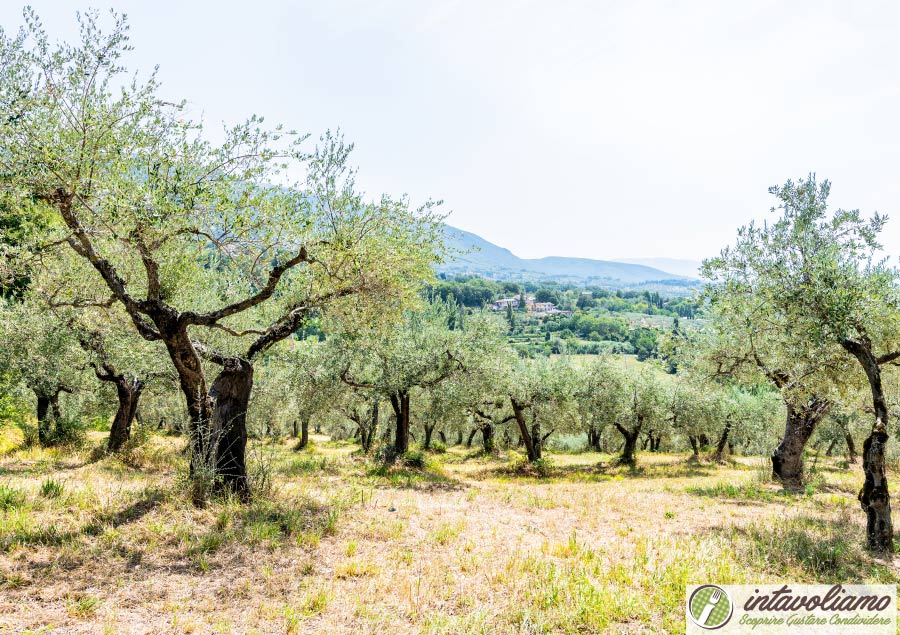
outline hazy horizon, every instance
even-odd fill
[[[900,186],[893,169],[900,155],[900,128],[894,112],[900,91],[897,69],[900,45],[893,33],[900,7],[887,3],[755,3],[744,5],[697,2],[688,5],[507,2],[299,2],[142,3],[133,0],[90,4],[128,12],[135,49],[127,64],[146,73],[159,63],[164,95],[186,100],[214,127],[258,114],[315,135],[338,127],[355,143],[360,185],[372,195],[408,193],[413,202],[443,198],[451,224],[507,248],[520,257],[568,256],[610,260],[660,257],[701,261],[733,240],[737,226],[765,217],[772,204],[767,187],[814,172],[833,183],[832,205],[897,216]],[[75,35],[75,11],[88,4],[61,0],[35,0],[33,4],[54,39]],[[0,25],[14,31],[22,23],[20,3],[6,2],[0,8]],[[900,219],[890,221],[882,239],[889,255],[900,252]]]

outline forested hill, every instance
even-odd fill
[[[691,287],[697,284],[696,279],[671,273],[645,265],[583,258],[561,257],[548,257],[536,259],[524,259],[518,257],[508,250],[492,243],[475,234],[447,225],[445,229],[445,240],[452,253],[450,259],[438,268],[438,273],[457,274],[473,274],[496,280],[551,280],[581,284],[591,284],[615,287],[642,286],[657,284],[668,287],[679,286]]]

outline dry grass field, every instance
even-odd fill
[[[640,455],[636,470],[615,466],[610,456],[586,453],[553,455],[545,475],[516,469],[515,456],[484,457],[460,448],[430,457],[427,469],[380,469],[354,452],[357,447],[316,436],[310,451],[292,452],[292,441],[252,445],[259,497],[246,506],[224,499],[196,509],[185,494],[185,463],[179,438],[156,437],[122,457],[92,458],[92,451],[8,450],[0,459],[0,633],[194,634],[401,633],[676,633],[684,631],[684,586],[689,583],[775,581],[897,581],[897,562],[875,561],[860,549],[864,527],[854,496],[862,475],[858,465],[846,471],[834,459],[820,459],[805,494],[788,496],[766,480],[762,458],[739,458],[721,466],[691,461],[684,455]]]

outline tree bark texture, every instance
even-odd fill
[[[213,409],[208,458],[214,461],[216,478],[220,479],[221,487],[243,498],[249,496],[250,490],[245,459],[245,452],[247,440],[246,415],[253,383],[253,366],[249,361],[239,358],[229,358],[224,360],[222,370],[213,382],[209,394]]]

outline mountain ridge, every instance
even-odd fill
[[[437,269],[439,273],[478,275],[494,279],[521,280],[551,280],[589,284],[603,284],[616,287],[634,285],[645,286],[654,283],[665,286],[695,286],[699,283],[695,277],[669,272],[641,263],[573,257],[553,256],[532,259],[520,258],[507,249],[493,243],[473,233],[448,225],[444,225],[445,243],[451,253],[451,257]]]

